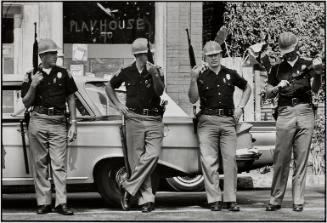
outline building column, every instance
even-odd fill
[[[53,40],[58,46],[59,47],[57,65],[62,66],[63,64],[63,9],[63,3],[61,2],[47,2],[45,3],[40,3],[40,38],[49,38]]]
[[[167,26],[166,21],[166,9],[167,3],[165,2],[156,2],[155,5],[155,34],[155,54],[156,64],[164,68],[164,74],[166,74],[166,30]]]
[[[15,14],[14,17],[14,45],[13,43],[14,49],[14,74],[22,74],[23,72],[22,67],[23,69],[22,56],[23,56],[22,49],[22,14]]]

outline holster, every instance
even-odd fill
[[[24,120],[26,124],[26,128],[28,129],[30,120],[30,113],[27,108],[24,113]]]
[[[194,133],[197,134],[198,119],[198,118],[196,115],[194,118],[193,116],[193,121]]]
[[[273,111],[272,115],[275,120],[276,121],[277,121],[278,115],[278,107],[277,107],[273,109]]]
[[[166,111],[166,105],[169,103],[167,102],[169,101],[165,100],[161,102],[159,108],[159,112],[161,116],[163,116],[165,111]]]
[[[201,111],[197,113],[196,112],[196,107],[193,107],[193,111],[194,115],[193,120],[194,133],[197,134],[197,130],[199,118],[201,115]]]

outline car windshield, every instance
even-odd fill
[[[88,94],[92,101],[103,116],[114,115],[118,115],[120,114],[115,108],[112,102],[107,96],[107,95],[105,91],[105,82],[89,82],[85,84],[85,88]],[[119,100],[123,103],[125,103],[125,92],[122,90],[116,90],[116,94]]]

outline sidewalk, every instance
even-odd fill
[[[247,189],[251,189],[251,184],[253,184],[253,188],[270,188],[271,186],[273,173],[273,169],[274,168],[270,167],[270,172],[263,174],[260,173],[259,170],[253,170],[248,173],[243,173],[238,175],[238,187],[240,188]],[[314,175],[310,167],[308,167],[306,179],[306,187],[317,187],[324,186],[325,184],[325,175]],[[292,168],[289,174],[288,183],[287,187],[291,187],[292,183]],[[252,183],[251,181],[252,178]]]

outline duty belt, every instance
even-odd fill
[[[34,111],[41,114],[45,114],[49,116],[58,115],[63,115],[65,114],[65,110],[61,110],[53,107],[49,107],[49,108],[41,106],[34,106],[33,111]]]
[[[206,108],[201,110],[201,114],[208,115],[225,116],[233,116],[234,114],[234,109],[208,109]]]
[[[145,109],[147,108],[128,108],[129,110],[134,112],[135,113],[142,115],[151,116],[157,116],[162,114],[160,112],[159,109],[155,108]]]
[[[280,106],[294,106],[298,104],[310,104],[310,101],[301,99],[302,98],[291,98],[287,99],[283,99],[281,102]]]

